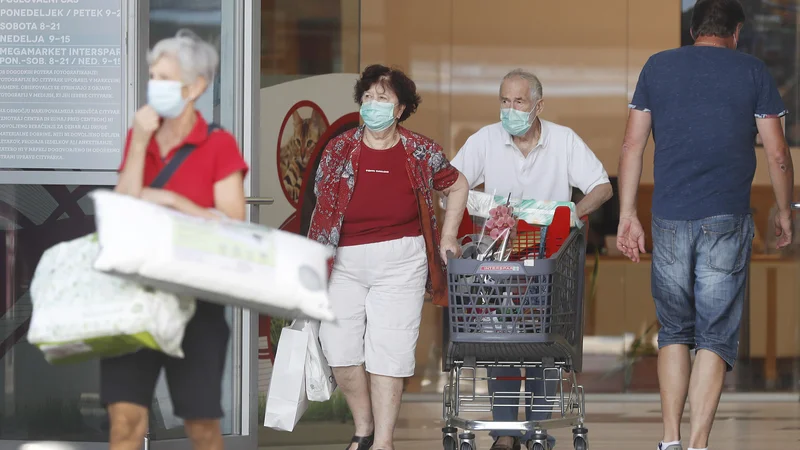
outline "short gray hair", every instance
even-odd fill
[[[531,101],[541,100],[543,95],[543,90],[542,85],[537,76],[530,72],[520,68],[511,71],[503,77],[503,82],[509,79],[514,78],[521,78],[527,81],[530,87],[530,91]],[[501,83],[502,88],[502,81]]]
[[[213,82],[219,58],[215,48],[188,29],[180,29],[174,37],[164,39],[158,42],[147,55],[147,62],[151,65],[164,55],[174,57],[180,66],[183,80],[188,83],[194,82],[198,76],[203,77],[210,86]]]

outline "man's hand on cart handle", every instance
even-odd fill
[[[635,262],[640,262],[639,255],[645,253],[645,235],[644,230],[637,216],[621,216],[618,228],[617,239],[617,248],[628,258]]]

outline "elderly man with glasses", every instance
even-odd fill
[[[500,86],[500,122],[486,126],[470,137],[451,163],[467,178],[471,190],[484,183],[484,192],[517,198],[557,201],[571,201],[573,187],[578,187],[586,196],[575,206],[578,217],[590,214],[612,197],[612,190],[607,173],[602,164],[580,137],[572,129],[539,118],[544,108],[542,84],[535,75],[522,69],[516,69],[505,75]],[[498,368],[490,370],[489,391],[496,395],[493,416],[495,421],[510,422],[517,421],[519,398],[510,398],[520,390],[521,369],[516,368]],[[526,407],[526,421],[539,421],[548,419],[550,415],[545,397],[545,386],[542,369],[527,370],[525,389],[533,398],[533,408]],[[531,433],[524,435],[517,431],[509,430],[491,433],[495,439],[493,450],[519,450],[523,442],[531,439]],[[550,437],[549,442],[551,449],[556,441]],[[531,355],[532,361],[538,355]]]

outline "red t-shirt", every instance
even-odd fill
[[[348,246],[368,244],[421,235],[417,198],[412,186],[406,166],[406,154],[402,142],[388,150],[374,150],[362,143],[358,171],[352,196],[345,212],[339,246]]]
[[[153,182],[158,174],[185,143],[197,145],[191,154],[184,160],[164,187],[164,189],[180,194],[203,208],[215,208],[214,185],[218,182],[239,171],[246,175],[248,167],[241,154],[235,139],[229,132],[219,129],[208,135],[208,125],[198,111],[195,125],[185,140],[170,151],[163,159],[154,136],[149,142],[145,157],[143,185],[148,186]],[[129,129],[120,171],[124,168],[128,153],[132,135]]]

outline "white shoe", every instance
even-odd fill
[[[666,447],[662,447],[662,443],[660,442],[658,445],[658,449],[661,450],[683,450],[681,445],[679,444],[673,444]]]

